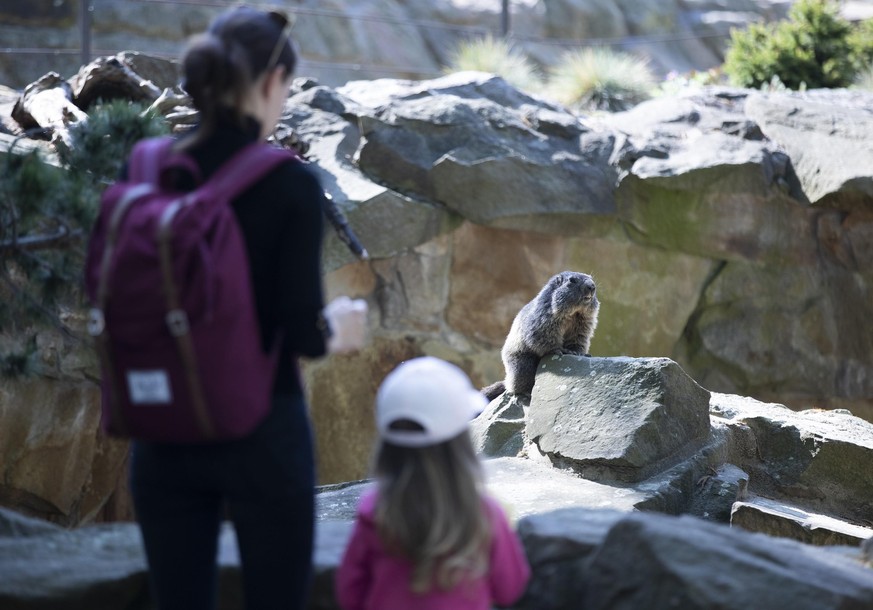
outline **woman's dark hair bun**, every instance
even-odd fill
[[[222,41],[217,37],[208,33],[196,36],[190,43],[183,61],[183,70],[184,78],[181,86],[191,97],[194,106],[202,110],[204,101],[218,94],[228,86],[227,62],[226,53]]]

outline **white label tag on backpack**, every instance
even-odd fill
[[[128,390],[131,403],[136,404],[171,404],[172,398],[169,377],[165,370],[128,370],[127,375]]]

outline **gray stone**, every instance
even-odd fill
[[[614,143],[609,132],[595,132],[580,125],[564,138],[550,130],[550,136],[536,130],[542,123],[529,121],[526,115],[543,110],[558,111],[541,100],[522,95],[502,79],[482,73],[458,73],[421,84],[391,82],[392,87],[376,81],[368,85],[351,84],[339,90],[346,96],[381,109],[372,117],[361,117],[362,140],[355,157],[362,171],[380,183],[413,197],[438,202],[475,223],[506,228],[568,232],[584,226],[588,216],[614,215],[614,173],[608,162]],[[568,115],[564,129],[574,121]],[[377,106],[386,101],[390,106]]]
[[[861,542],[873,538],[873,529],[853,524],[825,515],[815,514],[784,503],[760,497],[753,497],[744,502],[735,502],[730,515],[730,525],[750,531],[763,533],[773,536],[788,538],[815,545],[837,545],[858,546]]]
[[[762,138],[748,139],[748,129],[741,128],[748,120],[744,112],[745,91],[732,89],[708,89],[703,92],[688,92],[645,102],[626,112],[604,117],[603,124],[627,134],[627,140],[612,160],[626,170],[616,194],[619,213],[634,240],[641,243],[713,258],[777,262],[788,256],[805,261],[814,260],[816,251],[807,236],[811,219],[794,195],[801,194],[788,157],[777,145]]]
[[[687,610],[770,608],[790,608],[797,610],[863,609],[873,607],[873,573],[854,558],[845,557],[791,540],[775,539],[686,516],[677,517],[641,513],[628,516],[614,525],[593,555],[586,575],[587,586],[584,598],[564,607],[583,607],[587,610],[624,610],[680,608]]]
[[[402,193],[373,181],[352,159],[360,138],[356,114],[366,114],[355,102],[342,96],[330,94],[320,87],[302,91],[288,100],[282,123],[293,130],[296,136],[305,143],[307,158],[314,162],[311,166],[338,208],[347,218],[349,223],[372,258],[389,258],[410,248],[423,244],[455,227],[456,222],[446,210],[429,201],[411,198]],[[323,258],[325,271],[332,271],[356,260],[346,245],[341,242],[332,230],[327,233]],[[307,102],[317,100],[322,109],[310,107]]]
[[[727,523],[731,521],[732,510],[738,500],[744,500],[748,495],[748,487],[749,475],[739,468],[731,464],[723,464],[716,469],[712,469],[695,483],[695,491],[694,498],[688,512],[693,515],[709,520]]]
[[[525,548],[527,558],[532,570],[532,577],[523,598],[512,607],[516,610],[553,610],[577,608],[580,600],[584,598],[587,581],[586,574],[590,557],[602,543],[611,527],[625,516],[616,510],[567,508],[526,517],[518,523],[518,534]]]
[[[747,115],[759,124],[764,134],[788,153],[809,202],[832,205],[837,201],[852,203],[868,200],[873,194],[873,181],[869,169],[873,160],[873,155],[867,135],[873,127],[873,115],[869,103],[869,93],[844,90],[843,91],[787,93],[757,93],[749,97],[746,106]]]
[[[873,471],[869,466],[873,461],[873,424],[842,411],[813,410],[795,412],[781,405],[763,403],[748,398],[712,393],[711,410],[714,417],[722,418],[734,426],[750,429],[755,438],[757,461],[739,464],[751,474],[750,491],[809,511],[861,523],[873,513]]]
[[[487,488],[490,494],[497,498],[512,519],[516,520],[527,516],[564,508],[579,507],[595,509],[607,509],[627,512],[648,501],[658,492],[655,488],[616,487],[587,480],[534,459],[511,457],[500,457],[483,460],[483,464]],[[369,480],[334,486],[327,486],[317,497],[319,519],[329,521],[353,518],[358,501],[362,493],[373,485]]]
[[[791,263],[765,266],[749,263],[729,262],[712,276],[692,317],[694,322],[685,337],[689,358],[676,358],[691,371],[698,371],[697,382],[715,391],[753,396],[770,401],[783,395],[804,405],[843,404],[849,407],[869,401],[873,393],[873,325],[869,324],[873,289],[862,268],[855,271],[824,261],[817,264],[804,264],[794,258]],[[822,211],[821,217],[840,216],[839,212]]]
[[[698,449],[709,438],[710,428],[708,412],[709,392],[699,386],[674,362],[668,359],[594,358],[571,356],[547,356],[541,361],[533,391],[527,423],[527,436],[554,462],[595,480],[637,482],[674,465]]]
[[[26,536],[0,536],[0,607],[10,610],[43,609],[63,610],[124,609],[133,608],[147,596],[147,576],[145,558],[141,546],[138,528],[132,524],[112,524],[68,530],[47,531]]]
[[[504,393],[492,401],[480,415],[471,422],[470,432],[474,447],[478,453],[488,457],[511,456],[517,456],[525,446],[525,417],[528,404],[519,397],[508,393]]]
[[[62,531],[62,528],[49,522],[40,519],[32,518],[14,511],[0,507],[0,538],[19,538],[57,533]]]

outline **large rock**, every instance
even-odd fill
[[[518,534],[524,544],[527,557],[532,570],[532,576],[524,596],[513,608],[520,610],[553,610],[578,608],[586,589],[586,574],[591,556],[603,542],[611,528],[624,517],[623,513],[615,510],[566,508],[524,518],[518,525]]]
[[[699,371],[698,382],[713,390],[751,395],[761,399],[804,404],[854,408],[870,402],[873,395],[873,325],[869,324],[873,299],[873,285],[867,280],[870,270],[854,272],[824,260],[820,265],[791,264],[767,266],[734,262],[724,265],[705,289],[694,316],[695,323],[685,336],[687,357],[678,359],[692,371]]]
[[[749,429],[754,436],[757,460],[740,465],[750,474],[750,489],[755,493],[774,499],[780,499],[811,512],[839,517],[864,524],[873,512],[873,436],[873,425],[844,411],[809,410],[797,413],[781,405],[763,403],[747,398],[713,393],[711,403],[712,415],[729,423],[732,427]]]
[[[3,380],[0,387],[0,505],[13,506],[32,515],[68,526],[90,521],[97,517],[125,479],[128,446],[126,442],[106,438],[100,431],[99,389],[92,382],[61,380],[57,381],[37,380],[25,381]]]
[[[709,392],[698,385],[674,362],[666,359],[594,358],[572,356],[547,356],[541,362],[532,394],[526,429],[527,436],[554,462],[595,480],[636,482],[668,468],[688,457],[709,438]]]
[[[548,487],[554,480],[535,468],[512,468],[495,483],[505,494],[500,496],[512,520],[518,519],[518,531],[533,572],[527,591],[514,610],[568,610],[580,607],[661,610],[679,607],[740,609],[793,607],[802,610],[869,608],[873,602],[873,571],[864,565],[861,549],[824,549],[708,523],[691,517],[678,518],[644,513],[627,514],[629,506],[599,509],[583,508],[584,492],[550,505]],[[0,605],[11,610],[87,610],[128,610],[150,607],[145,561],[136,524],[103,524],[70,531],[24,519],[0,508]],[[366,483],[326,490],[320,497],[313,562],[315,577],[309,610],[339,610],[333,595],[333,579],[351,531],[355,503]],[[219,610],[242,609],[239,556],[232,526],[222,527],[217,559],[220,571]],[[505,498],[523,496],[534,503],[510,503]],[[2,524],[16,523],[15,534],[9,535]],[[544,495],[526,495],[538,487]]]
[[[306,157],[314,162],[312,167],[337,206],[346,216],[372,258],[388,258],[426,242],[454,228],[453,221],[444,209],[429,201],[412,199],[397,191],[378,183],[364,173],[352,159],[361,137],[356,118],[372,114],[372,109],[361,106],[348,97],[324,87],[313,87],[294,93],[287,102],[283,122],[293,128],[295,134],[307,149]],[[334,232],[330,232],[325,247],[325,269],[330,271],[355,261],[347,247],[338,240]]]
[[[595,279],[602,313],[592,343],[591,353],[600,356],[620,355],[646,357],[672,354],[675,345],[682,337],[698,302],[700,289],[718,267],[718,263],[708,258],[665,249],[646,247],[628,238],[623,227],[617,222],[611,229],[595,236],[570,238],[566,243],[566,268],[584,271]]]
[[[526,412],[529,406],[521,398],[510,393],[503,393],[492,401],[481,414],[471,422],[470,433],[474,448],[480,454],[487,457],[518,456],[526,446],[525,426]]]
[[[845,90],[841,91],[815,91],[774,95],[760,94],[752,95],[746,103],[746,112],[750,119],[756,122],[765,136],[787,153],[800,180],[805,195],[810,203],[829,204],[837,200],[841,202],[862,202],[873,197],[873,179],[869,170],[873,157],[867,134],[873,129],[873,113],[870,108],[868,95],[860,92]]]
[[[90,610],[97,608],[125,610],[141,602],[147,595],[147,571],[138,528],[132,524],[107,524],[71,530],[58,527],[47,529],[43,523],[33,523],[24,530],[21,526],[14,535],[0,535],[0,571],[4,575],[0,582],[0,607],[10,610],[48,609],[67,610]],[[0,509],[0,520],[20,520],[4,509]]]
[[[873,529],[852,524],[836,518],[809,512],[787,504],[760,497],[756,497],[733,504],[730,519],[731,526],[740,527],[746,530],[763,533],[773,536],[788,538],[815,545],[842,545],[855,547],[864,541],[873,538]]]
[[[870,570],[855,560],[789,540],[779,540],[688,517],[672,517],[649,514],[629,515],[614,525],[592,557],[584,578],[586,586],[584,594],[561,608],[583,607],[587,610],[635,610],[641,608],[663,608],[744,610],[750,608],[791,608],[795,610],[861,609],[873,607],[873,581]]]
[[[378,110],[373,117],[362,117],[362,141],[356,154],[359,167],[373,179],[408,195],[442,204],[476,223],[510,228],[567,231],[583,226],[586,215],[609,215],[615,212],[613,192],[615,180],[608,162],[614,146],[610,133],[595,131],[567,113],[518,91],[499,78],[481,73],[459,73],[423,83],[410,82],[405,88],[394,81],[387,84],[367,83],[366,90],[389,90],[382,100],[361,96],[359,83],[349,83],[338,91],[354,100],[378,106],[380,102],[390,102],[390,109]]]
[[[807,238],[811,220],[803,205],[791,197],[798,191],[788,156],[774,143],[763,139],[756,127],[744,115],[745,93],[730,89],[711,89],[704,93],[690,92],[677,97],[657,98],[639,105],[631,110],[603,118],[606,124],[627,134],[628,140],[618,154],[617,162],[627,169],[617,193],[619,214],[636,242],[711,258],[776,262],[786,260],[809,262],[815,259],[815,243]]]

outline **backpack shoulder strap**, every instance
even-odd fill
[[[145,139],[135,145],[131,155],[128,171],[129,181],[136,183],[147,183],[161,185],[165,170],[175,168],[184,170],[191,174],[197,183],[201,183],[201,170],[196,161],[189,155],[183,152],[174,152],[172,148],[176,140],[170,136]]]
[[[162,166],[162,161],[170,152],[174,139],[170,137],[160,137],[142,140],[135,145],[131,153],[128,169],[128,180],[135,183],[158,183]]]
[[[279,165],[285,162],[300,159],[293,152],[273,146],[263,142],[256,142],[246,146],[224,163],[207,182],[204,187],[228,200],[235,198]]]

